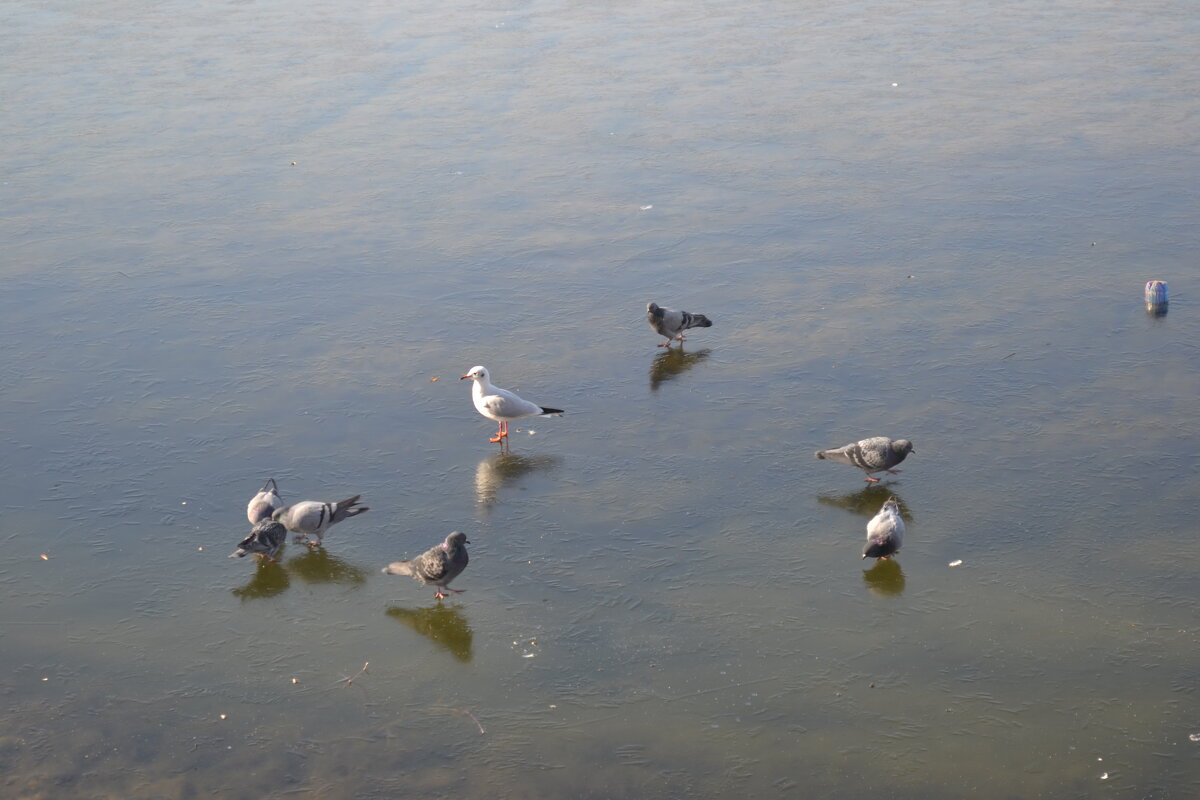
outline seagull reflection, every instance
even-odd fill
[[[894,559],[881,560],[877,561],[871,568],[863,571],[863,579],[868,589],[871,593],[881,597],[902,595],[907,581],[899,563]]]
[[[397,607],[391,607],[386,610],[387,615],[399,621],[451,653],[458,661],[469,662],[472,658],[473,632],[458,607],[452,607],[440,603],[427,608],[412,609]]]
[[[652,391],[656,391],[660,384],[672,379],[705,360],[711,353],[710,348],[688,353],[681,348],[668,348],[655,356],[650,369],[650,387]]]
[[[476,476],[476,484],[477,501],[484,505],[494,502],[500,489],[513,484],[524,475],[539,471],[552,471],[561,461],[561,457],[548,455],[530,456],[515,455],[505,451],[479,461]]]
[[[278,563],[264,561],[259,562],[249,582],[242,586],[232,589],[230,593],[244,600],[269,598],[278,595],[287,589],[290,584],[290,579],[286,570]]]
[[[351,585],[358,585],[366,583],[367,571],[352,565],[345,560],[330,554],[324,547],[308,549],[301,555],[288,561],[286,565],[287,570],[306,583],[337,583]]]
[[[854,492],[843,495],[818,495],[817,501],[822,504],[835,506],[866,517],[874,517],[890,497],[896,497],[901,515],[906,522],[912,521],[912,514],[900,496],[891,487],[891,481],[872,484]]]

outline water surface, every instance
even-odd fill
[[[520,4],[63,3],[4,4],[1,313],[5,447],[0,561],[0,770],[13,797],[877,797],[1194,797],[1200,789],[1194,513],[1200,330],[1194,314],[1200,19],[1189,2],[1067,2]],[[322,553],[289,544],[276,566],[226,559],[245,532],[244,504],[269,475],[289,500],[363,496],[372,511],[331,530]],[[477,363],[531,399],[569,412],[520,427],[501,453],[458,376]],[[471,564],[450,601],[378,569],[427,548],[455,528],[469,532]],[[882,489],[811,452],[875,434],[912,438],[918,451]],[[859,560],[866,521],[891,493],[904,504],[909,536],[895,563]],[[717,323],[668,354],[643,322],[647,300],[709,314]],[[1148,317],[1139,300],[1148,278],[1170,282],[1170,313]]]

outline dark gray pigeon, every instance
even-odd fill
[[[306,544],[320,547],[323,543],[323,536],[329,527],[345,519],[368,511],[369,507],[356,507],[361,495],[356,495],[345,500],[334,503],[315,501],[305,501],[276,510],[273,514],[274,521],[282,523],[288,530],[302,535],[297,537],[297,541],[304,539]],[[307,537],[316,537],[316,543],[307,541]]]
[[[463,590],[450,589],[447,584],[461,573],[466,567],[469,560],[467,551],[464,545],[469,543],[464,532],[454,531],[446,537],[444,542],[430,549],[420,556],[412,560],[393,562],[381,571],[386,574],[399,575],[408,575],[425,585],[433,584],[437,588],[435,597],[440,600],[446,596],[444,591],[459,593]]]
[[[867,473],[866,482],[877,483],[879,478],[872,477],[873,473],[884,471],[890,474],[896,474],[901,471],[892,469],[904,460],[908,453],[915,451],[912,443],[905,439],[890,440],[886,437],[872,437],[834,449],[816,451],[815,457],[856,467]]]
[[[905,530],[905,526],[900,512],[897,498],[891,496],[884,504],[878,514],[867,523],[867,543],[864,547],[862,558],[888,559],[900,550]]]
[[[660,343],[658,347],[669,347],[674,339],[678,339],[682,343],[684,339],[683,331],[698,327],[712,327],[712,322],[704,315],[660,307],[654,301],[647,304],[647,319],[652,330],[667,339],[667,343]]]
[[[249,553],[274,563],[275,557],[286,542],[287,532],[286,528],[278,522],[268,519],[264,519],[255,524],[249,535],[239,543],[237,550],[230,554],[229,558],[241,558]]]
[[[284,506],[282,499],[278,493],[274,478],[269,478],[262,488],[249,502],[247,509],[247,516],[251,524],[256,524],[263,520],[271,519],[274,512]]]

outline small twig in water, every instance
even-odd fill
[[[1016,355],[1016,351],[1015,351],[1011,353],[1002,358],[1001,360],[1006,360],[1011,357],[1015,355]]]
[[[367,672],[369,664],[369,662],[364,662],[363,667],[354,676],[342,679],[347,687],[351,686],[356,679]]]
[[[462,712],[471,718],[475,723],[479,729],[481,735],[486,733],[485,729],[476,717],[469,711],[464,709]]]

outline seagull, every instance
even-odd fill
[[[884,471],[890,474],[897,474],[901,471],[892,468],[902,462],[909,453],[915,451],[912,443],[905,439],[892,440],[881,436],[868,438],[835,449],[819,450],[814,454],[817,459],[830,460],[862,469],[867,474],[866,481],[872,483],[880,482],[878,478],[872,477],[873,473]]]
[[[900,550],[905,530],[905,526],[900,512],[897,498],[892,496],[884,504],[878,514],[867,523],[867,543],[864,547],[862,558],[888,559]]]
[[[283,546],[287,536],[287,530],[283,525],[270,519],[263,519],[256,523],[248,536],[240,542],[236,551],[230,554],[229,558],[241,558],[250,553],[261,559],[264,558],[271,563],[275,563],[275,557]]]
[[[368,507],[356,507],[361,495],[356,495],[350,498],[334,503],[316,501],[304,501],[276,510],[273,514],[272,519],[283,524],[288,530],[300,534],[296,539],[312,546],[322,546],[324,533],[330,526],[347,518],[369,511]],[[308,542],[303,537],[316,536],[317,542]]]
[[[517,419],[541,416],[560,416],[564,414],[564,410],[543,407],[523,399],[512,392],[495,386],[491,384],[488,370],[482,366],[475,366],[459,379],[473,379],[472,396],[475,407],[480,414],[499,423],[498,433],[488,441],[501,443],[508,435],[508,422]]]
[[[443,543],[435,546],[417,558],[407,561],[396,561],[381,570],[384,574],[399,575],[409,575],[424,585],[432,584],[438,587],[435,594],[436,600],[446,597],[445,591],[460,593],[464,590],[451,589],[446,585],[467,567],[469,559],[465,544],[469,544],[466,534],[460,531],[454,531],[447,536]]]
[[[704,314],[697,314],[660,307],[654,301],[647,304],[647,319],[652,330],[668,340],[664,343],[660,343],[658,347],[669,347],[674,339],[678,339],[682,343],[684,339],[683,331],[697,327],[712,327],[712,322]]]
[[[256,524],[261,521],[271,519],[273,513],[284,505],[282,499],[278,493],[274,478],[269,478],[262,488],[250,501],[247,507],[247,516],[251,524]]]

